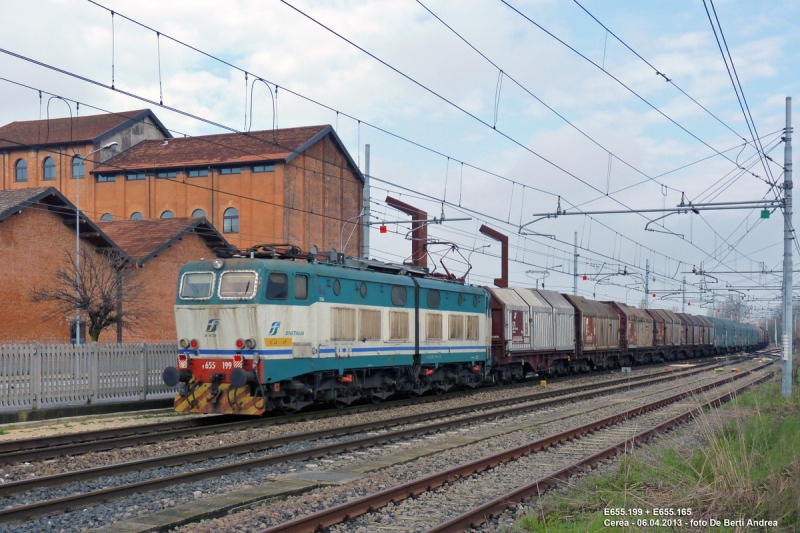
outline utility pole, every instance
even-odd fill
[[[684,275],[682,282],[682,312],[686,314],[686,278]]]
[[[792,242],[793,238],[792,223],[792,156],[791,135],[792,131],[791,120],[791,97],[786,97],[786,123],[784,141],[784,250],[783,277],[783,327],[782,396],[786,398],[792,397],[792,342],[793,314],[792,287],[793,283],[792,266]]]
[[[644,289],[645,293],[644,304],[644,309],[649,308],[649,297],[650,299],[649,284],[650,271],[649,268],[649,257],[646,260],[646,269]]]
[[[577,231],[574,234],[574,254],[573,273],[574,277],[573,288],[573,295],[577,296],[578,292],[577,285],[578,287],[578,255],[577,251],[578,247],[578,236]]]
[[[370,145],[365,143],[365,165],[363,199],[363,241],[362,257],[368,259],[370,254],[370,220],[371,215],[370,180]]]

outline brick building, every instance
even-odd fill
[[[122,342],[156,341],[176,342],[176,334],[173,307],[176,301],[178,282],[178,272],[184,263],[216,256],[215,250],[231,247],[223,237],[204,217],[182,218],[152,220],[100,222],[96,224],[112,242],[130,258],[131,267],[138,269],[133,281],[142,281],[147,289],[143,294],[144,303],[149,312],[146,323],[136,332],[123,331]],[[100,341],[115,342],[117,338],[116,330],[109,330],[100,336]]]
[[[33,188],[0,191],[0,259],[0,327],[0,342],[69,342],[73,316],[66,316],[59,320],[44,318],[53,307],[47,303],[33,303],[30,298],[30,291],[36,287],[50,286],[53,282],[56,272],[67,260],[66,251],[74,254],[76,245],[75,222],[75,208],[66,198],[53,188]],[[113,242],[87,217],[80,216],[81,247],[91,250],[114,248]]]
[[[156,218],[206,216],[234,246],[242,248],[265,243],[292,243],[308,251],[312,244],[323,250],[341,247],[343,222],[356,219],[361,211],[364,178],[331,126],[311,126],[236,134],[212,135],[143,142],[111,158],[91,172],[96,179],[94,211],[107,219]],[[347,253],[358,256],[362,238],[359,225],[348,242]]]
[[[3,274],[0,278],[0,342],[69,342],[74,317],[72,313],[62,318],[46,318],[51,304],[33,302],[30,297],[32,288],[52,286],[56,271],[68,261],[66,252],[74,253],[76,242],[75,225],[76,207],[55,188],[30,188],[0,191],[0,268]],[[84,249],[98,251],[113,249],[121,252],[129,260],[125,268],[137,268],[136,278],[143,281],[145,304],[150,313],[138,332],[123,332],[123,341],[175,341],[173,307],[176,299],[178,271],[185,262],[215,256],[214,249],[229,246],[219,232],[204,218],[179,218],[166,220],[105,222],[95,223],[80,213],[80,244]],[[116,328],[109,328],[100,335],[100,342],[116,342],[117,334]]]
[[[362,209],[364,177],[331,126],[324,125],[253,132],[174,138],[149,109],[127,112],[11,123],[0,128],[0,190],[53,186],[76,204],[79,184],[81,210],[94,221],[127,220],[204,216],[234,245],[241,248],[264,243],[292,243],[306,250],[315,244],[320,250],[339,249],[345,241],[349,255],[359,255],[362,242],[361,226],[352,227]],[[94,155],[85,164],[80,157],[115,140],[119,145]]]

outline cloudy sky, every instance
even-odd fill
[[[94,113],[86,106],[115,111],[151,107],[175,135],[216,133],[222,130],[189,114],[239,130],[272,128],[275,85],[278,127],[332,123],[363,170],[363,144],[370,144],[374,220],[399,218],[384,202],[387,193],[446,218],[472,218],[430,227],[431,236],[456,243],[473,264],[470,282],[486,284],[499,274],[499,247],[476,232],[482,222],[511,235],[511,282],[527,286],[543,279],[547,288],[571,292],[573,234],[578,231],[580,294],[640,303],[645,262],[649,258],[658,298],[647,297],[656,308],[680,306],[681,277],[687,275],[687,298],[696,308],[712,307],[710,293],[699,293],[703,277],[682,273],[702,264],[708,272],[781,268],[783,223],[779,212],[761,222],[758,211],[715,211],[667,217],[659,232],[644,231],[650,214],[571,216],[535,222],[526,231],[552,236],[519,236],[519,227],[533,220],[533,214],[556,211],[558,195],[566,210],[656,209],[678,205],[682,193],[695,202],[774,199],[766,178],[782,181],[784,98],[797,93],[798,3],[718,0],[713,4],[764,150],[778,163],[766,170],[757,155],[702,0],[682,1],[513,0],[331,1],[151,1],[5,0],[0,77],[82,102],[81,114]],[[38,92],[0,80],[0,123],[68,115],[76,109],[45,95],[41,109]],[[778,276],[721,274],[705,279],[712,288],[740,287],[744,296],[762,298],[779,294],[752,288],[779,286]],[[390,225],[388,234],[372,233],[373,257],[401,262],[411,251],[404,226]],[[16,54],[99,82],[95,85],[8,54]],[[113,60],[114,86],[153,103],[110,90]],[[463,265],[450,261],[449,268],[463,273]],[[215,58],[249,72],[247,90],[244,73]],[[163,104],[186,114],[157,107],[163,94]]]

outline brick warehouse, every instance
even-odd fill
[[[75,252],[75,206],[54,188],[32,188],[0,191],[0,246],[4,252],[0,257],[0,266],[5,274],[0,277],[0,342],[69,342],[72,316],[66,316],[60,320],[44,320],[47,304],[31,302],[30,295],[31,288],[52,283],[56,271],[66,260],[64,250]],[[139,331],[123,333],[123,341],[175,341],[175,329],[172,308],[176,298],[178,271],[181,265],[187,261],[215,256],[212,248],[227,246],[225,240],[204,218],[95,223],[81,214],[81,246],[90,250],[118,249],[130,258],[128,268],[138,268],[137,276],[145,282],[146,303],[152,312]],[[99,340],[109,342],[116,341],[116,330],[112,328],[104,331]],[[146,225],[146,231],[132,230],[130,225]],[[109,236],[114,235],[118,242]]]
[[[245,247],[262,243],[290,242],[308,250],[312,244],[323,250],[339,249],[344,221],[356,221],[363,205],[363,176],[331,126],[317,126],[180,138],[174,138],[150,110],[12,123],[0,128],[1,190],[53,186],[74,202],[79,182],[81,209],[94,221],[128,220],[204,216],[236,247]],[[345,237],[355,228],[347,246],[346,253],[357,256],[362,244],[361,226],[345,228]],[[119,145],[92,156],[101,166],[75,158],[114,140]]]

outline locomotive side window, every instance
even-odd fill
[[[407,301],[407,291],[405,287],[401,286],[393,286],[391,290],[391,300],[394,306],[404,306]]]
[[[449,339],[464,339],[464,315],[449,314],[448,317],[448,335]]]
[[[267,283],[266,294],[267,299],[272,300],[285,300],[288,296],[288,278],[287,274],[274,272],[269,274]],[[306,288],[306,295],[307,293],[307,286]]]
[[[243,271],[230,271],[222,273],[220,281],[219,292],[220,299],[250,299],[255,295],[257,276],[255,272]]]
[[[390,325],[390,340],[408,340],[409,336],[409,313],[404,311],[389,311]]]
[[[333,283],[333,289],[334,295],[338,296],[340,293],[341,289],[341,285],[338,279],[335,279]]]
[[[356,309],[352,308],[337,308],[335,307],[331,309],[331,340],[348,340],[352,341],[356,339]]]
[[[298,274],[295,275],[294,290],[294,296],[296,300],[306,300],[308,297],[308,276]]]
[[[181,299],[207,299],[211,297],[214,279],[214,274],[210,272],[188,272],[183,275],[181,284],[180,295]]]
[[[463,296],[460,292],[457,296],[457,302],[459,307],[462,306],[463,302]]]
[[[428,289],[427,294],[427,303],[429,308],[434,309],[439,308],[440,304],[440,291],[433,289]]]
[[[442,313],[430,313],[426,313],[426,336],[427,340],[442,340],[443,336],[442,325]]]
[[[381,340],[381,311],[377,310],[369,310],[361,309],[358,311],[359,317],[359,337],[362,341],[371,340]]]
[[[479,336],[479,316],[466,316],[466,340],[478,340]]]
[[[359,290],[360,295],[362,298],[366,298],[367,294],[367,287],[365,283],[363,281],[360,285]]]

